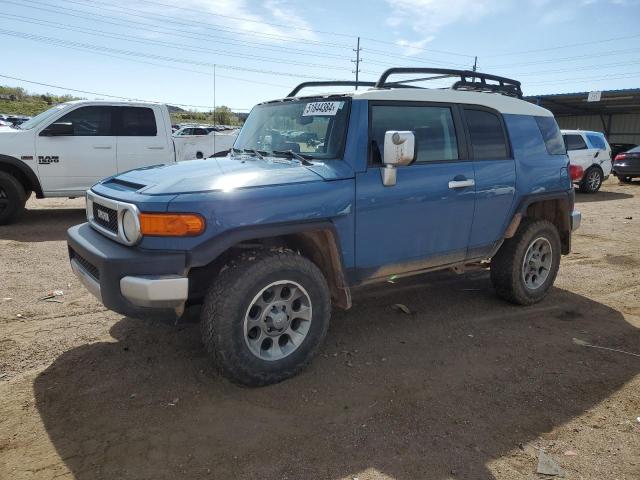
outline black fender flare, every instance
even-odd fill
[[[519,204],[512,217],[511,221],[505,230],[503,238],[509,238],[514,235],[523,217],[525,217],[528,208],[533,204],[546,201],[560,201],[566,205],[566,211],[561,220],[561,227],[559,232],[563,246],[563,254],[569,253],[571,246],[571,214],[574,209],[575,201],[575,191],[572,187],[570,190],[530,194],[522,197]]]
[[[295,235],[305,235],[312,236],[317,233],[323,232],[327,238],[327,246],[329,254],[328,263],[331,267],[331,273],[327,279],[332,289],[332,294],[341,308],[349,309],[351,305],[351,296],[340,246],[339,237],[334,224],[327,220],[308,221],[263,225],[251,225],[230,230],[214,237],[187,253],[188,257],[187,263],[189,268],[202,267],[212,263],[228,250],[242,242]]]
[[[37,198],[42,198],[44,197],[41,185],[37,176],[33,169],[23,161],[11,156],[0,154],[0,169],[2,165],[9,165],[21,173],[27,181],[29,189],[36,193]],[[36,157],[34,156],[32,161],[36,162]]]

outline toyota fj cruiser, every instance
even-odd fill
[[[490,260],[490,277],[499,297],[525,306],[542,300],[556,279],[561,255],[570,252],[572,230],[580,225],[581,214],[574,209],[574,193],[568,170],[569,164],[560,130],[550,112],[521,99],[520,82],[477,72],[424,68],[399,68],[387,70],[377,82],[306,82],[282,99],[261,103],[253,109],[228,157],[133,170],[101,181],[87,192],[87,223],[69,228],[68,243],[71,266],[86,287],[110,309],[129,316],[166,312],[179,316],[187,304],[201,303],[202,341],[226,377],[246,385],[265,385],[293,376],[316,354],[327,331],[332,306],[347,309],[351,306],[350,288],[398,276],[442,269],[462,270],[467,265]],[[415,88],[407,81],[388,81],[396,74],[457,79],[450,89]],[[369,86],[349,93],[303,96],[298,93],[308,86]]]

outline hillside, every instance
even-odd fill
[[[5,114],[27,115],[31,116],[36,115],[56,104],[77,99],[79,98],[69,95],[64,95],[60,96],[47,93],[45,94],[31,94],[22,88],[18,87],[12,87],[0,86],[0,113]]]

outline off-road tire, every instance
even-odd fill
[[[5,172],[0,171],[0,225],[8,224],[17,219],[23,213],[27,197],[23,186],[15,177]]]
[[[498,296],[512,303],[522,305],[529,305],[539,302],[547,295],[556,278],[559,266],[561,254],[561,246],[559,234],[555,226],[547,220],[533,220],[524,218],[513,238],[506,239],[497,254],[492,258],[490,273],[491,280]],[[529,246],[540,237],[546,238],[551,246],[552,263],[547,277],[543,284],[533,291],[527,287],[523,278],[523,263]]]
[[[585,171],[583,178],[579,185],[580,191],[588,194],[595,193],[599,190],[602,185],[604,176],[602,170],[598,167],[592,166]],[[590,176],[598,175],[597,185],[592,185],[590,181],[589,182]]]
[[[261,386],[279,382],[295,375],[303,369],[317,353],[328,329],[331,312],[331,303],[328,285],[323,275],[316,265],[306,258],[289,249],[247,251],[225,266],[209,288],[204,301],[201,314],[201,327],[203,342],[207,350],[223,375],[234,382],[250,386]],[[308,333],[298,348],[287,356],[278,360],[265,361],[252,353],[245,340],[244,319],[253,298],[264,288],[273,282],[282,280],[293,281],[304,287],[310,298],[312,306],[312,316]]]

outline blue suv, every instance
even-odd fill
[[[546,296],[557,275],[561,255],[570,252],[572,231],[580,225],[563,139],[551,112],[523,100],[519,81],[476,72],[424,68],[396,68],[386,71],[377,82],[306,82],[282,99],[262,103],[254,107],[228,156],[138,169],[103,180],[87,192],[87,222],[67,231],[71,267],[86,287],[108,308],[125,315],[181,315],[187,305],[201,304],[202,341],[225,376],[246,385],[264,385],[280,381],[299,372],[316,354],[327,331],[332,307],[349,309],[352,287],[435,270],[450,269],[459,272],[480,261],[489,267],[497,295],[515,304],[530,305]],[[390,82],[390,75],[429,75],[425,79],[451,77],[456,80],[450,89],[415,88],[409,80]],[[370,87],[345,93],[299,95],[308,86]]]

